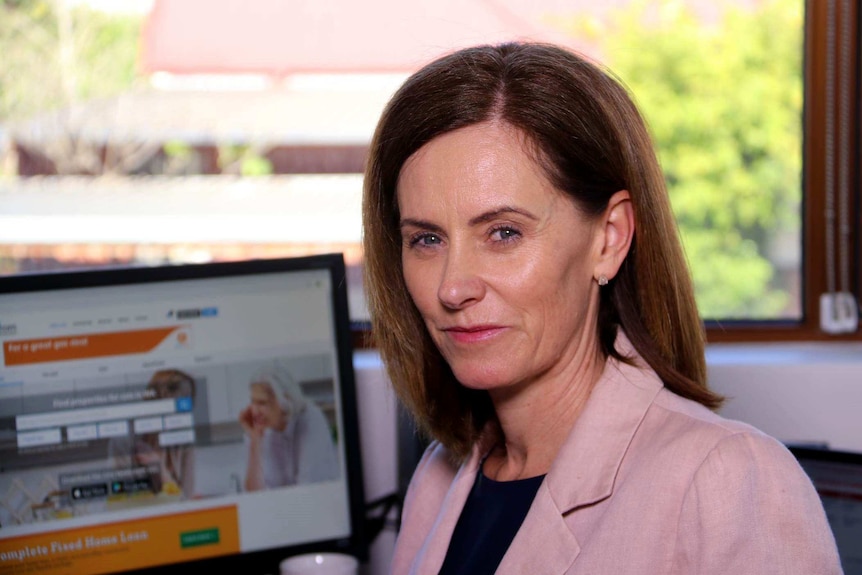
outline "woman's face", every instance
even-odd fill
[[[250,398],[251,410],[253,422],[256,427],[279,428],[283,427],[285,414],[277,400],[274,392],[270,384],[265,382],[258,382],[250,384]]]
[[[490,389],[528,384],[540,377],[572,375],[587,353],[594,353],[598,294],[594,284],[597,253],[601,251],[599,227],[580,213],[571,200],[553,187],[534,160],[525,152],[522,136],[506,124],[483,123],[441,135],[422,147],[405,163],[398,181],[397,197],[401,218],[402,258],[405,283],[436,345],[461,383],[471,388]]]

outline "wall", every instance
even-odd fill
[[[707,349],[707,359],[710,384],[718,392],[729,397],[721,412],[723,416],[748,422],[784,442],[826,443],[832,449],[862,452],[862,343],[830,343],[734,344],[714,344]]]

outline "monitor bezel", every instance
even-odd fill
[[[862,453],[842,450],[836,450],[826,447],[791,444],[787,446],[789,450],[800,462],[805,460],[856,465],[862,467]]]
[[[278,563],[287,557],[302,553],[332,551],[350,554],[365,562],[368,558],[368,543],[366,533],[364,478],[360,444],[355,372],[353,366],[353,349],[347,291],[346,265],[342,253],[328,253],[305,256],[153,266],[124,266],[39,272],[0,277],[0,294],[17,294],[129,285],[139,285],[177,281],[287,273],[299,271],[326,270],[330,275],[332,289],[331,297],[341,396],[350,519],[350,535],[346,537],[221,556],[179,563],[161,565],[134,571],[151,575],[170,575],[214,567],[251,573],[278,573]]]

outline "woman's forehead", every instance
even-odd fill
[[[498,211],[503,208],[532,206],[540,212],[544,204],[553,204],[562,197],[562,193],[555,189],[542,168],[528,152],[522,135],[511,126],[495,124],[478,124],[441,135],[424,146],[406,162],[398,180],[397,197],[400,217],[410,219],[435,211],[457,211],[469,219],[488,212]]]

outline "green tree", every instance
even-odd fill
[[[142,21],[141,16],[107,14],[89,9],[82,5],[73,8],[64,0],[0,0],[0,118],[0,122],[28,117],[40,112],[64,107],[74,102],[113,95],[129,89],[135,84],[138,42]]]
[[[769,258],[783,237],[798,237],[801,226],[801,158],[803,1],[799,0],[764,0],[755,4],[734,2],[702,3],[711,13],[696,14],[680,0],[636,0],[606,20],[582,19],[566,24],[567,29],[598,44],[603,59],[630,90],[647,119],[655,139],[695,283],[701,316],[715,319],[780,317],[788,309],[789,295]]]
[[[59,80],[57,26],[49,1],[0,2],[0,91],[0,122],[14,118],[19,118],[55,104],[62,91]]]
[[[66,0],[0,0],[0,133],[0,175],[14,173],[15,167],[11,156],[3,157],[10,149],[6,140],[28,133],[21,125],[33,118],[55,111],[49,132],[42,131],[38,144],[40,153],[51,159],[59,173],[124,173],[159,151],[157,146],[147,145],[126,146],[120,151],[112,148],[111,154],[104,154],[99,143],[86,141],[80,137],[79,124],[86,120],[86,113],[72,114],[75,105],[115,95],[133,88],[137,80],[136,69],[138,42],[142,21],[140,16],[106,14]],[[4,139],[4,133],[13,134]]]

